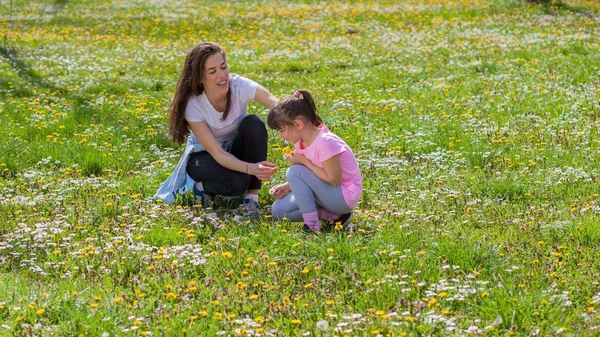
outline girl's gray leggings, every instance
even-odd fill
[[[319,178],[309,169],[303,165],[296,164],[289,167],[286,172],[286,179],[291,188],[292,192],[274,202],[272,209],[272,214],[273,218],[280,220],[285,217],[288,221],[295,222],[303,222],[302,213],[309,213],[317,210],[317,207],[324,208],[332,213],[343,214],[351,212],[352,208],[348,207],[343,197],[341,185],[332,185],[325,182]]]

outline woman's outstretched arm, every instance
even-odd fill
[[[258,163],[248,163],[240,160],[233,155],[224,150],[220,144],[216,140],[214,136],[208,127],[204,122],[188,122],[196,138],[200,143],[220,165],[231,170],[255,175],[259,180],[269,180],[272,175],[277,169],[275,165],[265,161]]]
[[[262,104],[265,108],[269,109],[279,101],[279,99],[273,95],[266,89],[260,85],[258,85],[255,95],[254,100]]]

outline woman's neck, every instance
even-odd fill
[[[208,100],[213,107],[213,108],[219,112],[223,112],[226,108],[227,102],[227,95],[222,95],[224,94],[210,92],[205,90],[205,94]]]
[[[302,147],[305,148],[311,145],[313,141],[314,141],[321,130],[321,129],[316,126],[312,125],[314,124],[310,124],[305,128],[303,129],[300,136]]]

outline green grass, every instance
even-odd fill
[[[152,336],[243,335],[322,336],[597,335],[600,324],[600,264],[597,257],[600,246],[599,66],[597,20],[600,7],[594,0],[567,0],[540,6],[517,0],[440,1],[434,0],[314,2],[105,2],[93,0],[61,3],[21,1],[0,5],[0,122],[0,299],[0,336]],[[150,199],[175,166],[183,149],[166,139],[167,112],[187,50],[200,41],[217,41],[226,50],[231,71],[255,80],[279,97],[301,89],[311,90],[326,124],[352,147],[363,173],[364,191],[351,229],[306,236],[297,224],[273,221],[266,206],[258,219],[249,218],[221,202],[219,210],[194,208],[190,194],[168,206]],[[273,202],[266,189],[284,181],[283,143],[271,132],[268,160],[281,168],[260,193],[264,207]],[[264,118],[267,111],[255,102],[248,109]]]

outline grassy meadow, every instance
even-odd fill
[[[600,335],[600,3],[593,0],[568,0],[540,6],[517,0],[277,1],[106,1],[76,0],[39,2],[24,0],[0,3],[0,336],[567,336]],[[152,200],[153,193],[174,168],[183,149],[166,138],[168,108],[187,51],[200,41],[214,41],[225,47],[231,72],[253,79],[280,97],[303,87],[313,93],[326,124],[352,147],[362,168],[364,191],[352,227],[318,235],[305,235],[298,224],[273,221],[269,216],[268,186],[283,182],[287,165],[281,153],[286,145],[271,130],[269,159],[281,168],[260,195],[265,206],[259,219],[249,219],[236,210],[197,208],[187,195],[169,206]],[[266,117],[263,107],[253,102],[248,111]]]

